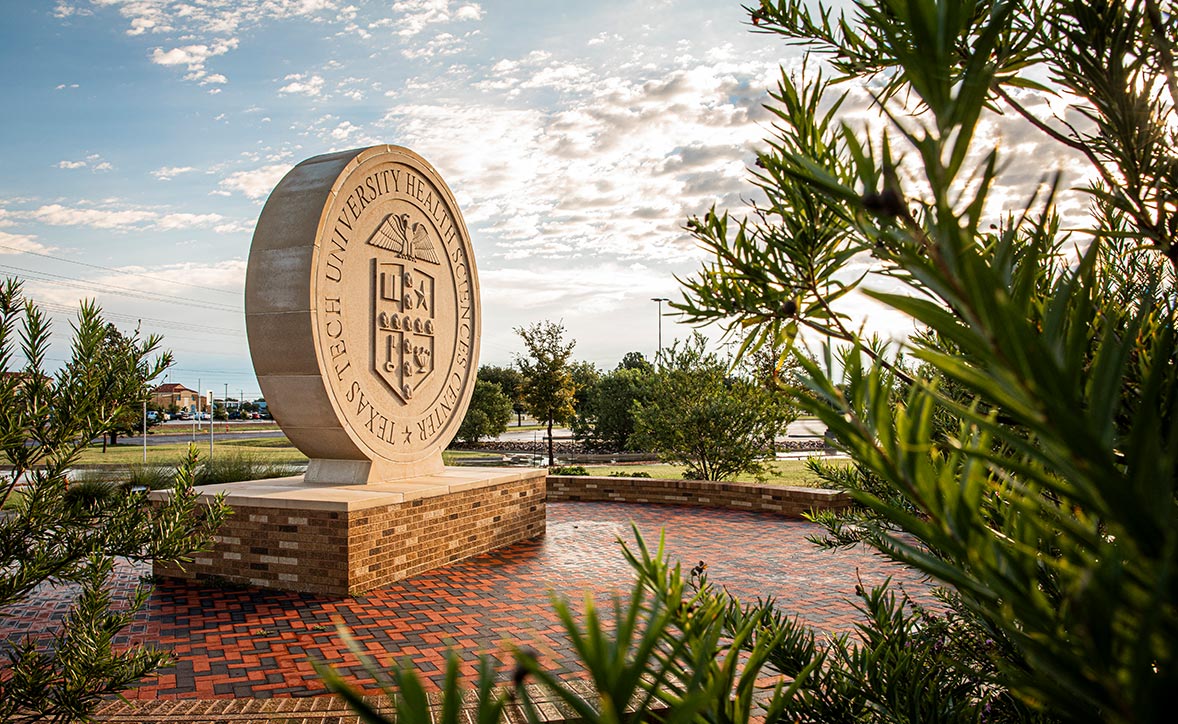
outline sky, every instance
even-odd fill
[[[797,66],[801,51],[753,31],[739,3],[710,0],[577,0],[517,1],[376,0],[1,0],[0,62],[5,100],[0,133],[0,274],[25,279],[25,290],[53,316],[57,342],[50,364],[64,359],[70,321],[80,299],[95,299],[118,326],[162,335],[177,359],[166,381],[252,399],[259,395],[244,330],[243,287],[252,231],[268,194],[285,172],[304,159],[333,151],[385,143],[407,146],[427,159],[450,185],[471,232],[483,303],[482,364],[508,365],[523,348],[513,329],[546,320],[563,322],[577,358],[611,370],[629,350],[654,356],[660,327],[658,297],[680,297],[677,280],[698,270],[703,256],[682,225],[715,205],[742,213],[755,193],[748,168],[771,128],[764,104],[781,66]],[[863,306],[863,319],[882,329],[904,329],[907,321]],[[660,320],[663,341],[686,337],[691,330],[668,315]],[[1048,160],[1025,148],[1037,174]]]

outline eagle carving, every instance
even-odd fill
[[[368,240],[368,244],[391,251],[398,257],[413,261],[418,260],[436,264],[440,264],[436,249],[429,238],[426,225],[419,222],[411,222],[409,214],[391,214],[386,217]]]

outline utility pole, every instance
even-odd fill
[[[196,393],[197,398],[196,401],[196,409],[193,414],[192,443],[195,444],[196,438],[196,434],[201,411],[200,396],[201,379],[198,377],[198,385]]]

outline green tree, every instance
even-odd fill
[[[586,402],[589,393],[602,377],[602,372],[593,363],[582,361],[570,363],[570,372],[575,387],[574,400],[574,406],[575,414],[580,414]]]
[[[631,439],[635,430],[635,403],[650,403],[653,368],[648,363],[646,367],[629,368],[621,366],[601,377],[587,393],[585,402],[573,422],[572,431],[577,438],[595,447],[601,447],[618,451],[634,449]]]
[[[828,57],[835,82],[870,81],[890,127],[866,145],[863,131],[838,122],[834,112],[845,99],[826,79],[784,76],[775,95],[779,134],[757,160],[756,182],[768,197],[751,222],[711,214],[690,224],[716,260],[689,284],[682,310],[693,322],[724,321],[750,331],[748,348],[791,339],[803,327],[846,343],[842,378],[814,363],[805,363],[811,397],[797,400],[825,421],[857,465],[841,482],[862,507],[848,516],[823,518],[832,545],[860,540],[941,580],[954,616],[954,640],[992,645],[962,647],[942,668],[992,683],[985,703],[1005,700],[1074,720],[1149,721],[1164,717],[1178,679],[1173,642],[1178,639],[1178,506],[1174,497],[1178,450],[1174,267],[1178,260],[1176,28],[1170,3],[1078,0],[1052,3],[922,1],[861,3],[854,19],[840,20],[791,2],[765,3],[753,14],[758,26]],[[1062,233],[1054,204],[1058,176],[1041,188],[1023,188],[1024,208],[999,217],[992,189],[1005,181],[1003,149],[977,141],[980,122],[996,110],[1020,119],[1044,141],[1067,147],[1090,165],[1092,216],[1088,228]],[[921,366],[915,373],[893,363],[887,352],[860,339],[833,302],[857,286],[836,274],[837,268],[859,254],[872,254],[880,272],[910,287],[903,293],[862,290],[928,328],[904,346]],[[1069,112],[1043,118],[1029,108],[1054,92]],[[921,114],[907,113],[912,98]]]
[[[170,356],[151,357],[160,339],[128,336],[115,355],[108,344],[108,329],[94,304],[81,305],[69,359],[54,376],[44,368],[50,337],[48,321],[31,301],[22,298],[20,283],[9,279],[0,288],[0,446],[11,470],[0,479],[0,503],[10,503],[8,515],[0,519],[0,616],[27,597],[40,583],[78,584],[74,605],[47,647],[29,638],[7,647],[0,685],[0,721],[84,720],[103,699],[122,691],[170,660],[167,652],[152,645],[115,646],[116,638],[145,604],[151,588],[141,585],[131,601],[112,606],[109,583],[115,557],[180,563],[210,546],[212,535],[229,510],[219,501],[204,507],[192,487],[195,452],[179,468],[172,496],[163,504],[149,504],[145,493],[119,489],[100,491],[69,485],[69,471],[92,438],[107,433],[127,404],[139,404],[141,390],[167,366]]]
[[[138,339],[138,331],[132,336],[125,335],[112,324],[107,323],[104,330],[102,343],[96,352],[103,364],[100,368],[107,378],[100,383],[104,388],[112,390],[112,399],[123,400],[119,413],[113,418],[103,439],[103,453],[108,445],[115,446],[120,435],[132,435],[142,433],[144,425],[144,403],[150,399],[150,390],[145,382],[146,361],[137,369],[126,368],[125,361],[133,357]],[[158,425],[163,419],[157,414],[154,419],[148,418],[146,424],[148,428]],[[149,403],[148,410],[153,408]]]
[[[505,431],[512,415],[512,407],[510,399],[505,395],[497,384],[480,380],[476,380],[469,407],[457,433],[458,438],[468,443],[477,443],[482,437],[494,437]]]
[[[522,415],[525,411],[522,395],[523,377],[519,370],[513,367],[504,367],[489,365],[481,365],[478,371],[477,379],[497,384],[503,393],[508,396],[512,403],[513,412],[517,417],[517,424],[522,424]]]
[[[684,477],[692,479],[725,480],[745,472],[759,474],[764,471],[763,458],[772,447],[774,434],[782,425],[788,408],[780,396],[749,380],[730,376],[726,365],[714,354],[706,352],[706,338],[696,332],[691,340],[681,346],[678,341],[663,351],[661,369],[652,376],[648,402],[635,405],[633,444],[657,452],[663,460],[687,465]]]
[[[653,371],[654,365],[640,352],[632,351],[625,354],[616,369],[626,369],[637,370],[645,372]]]
[[[564,325],[548,321],[514,329],[525,344],[527,356],[517,356],[517,364],[523,377],[521,392],[526,407],[536,420],[546,424],[548,440],[548,465],[554,465],[554,443],[552,433],[554,423],[563,423],[572,419],[575,413],[574,404],[576,389],[572,375],[570,359],[576,341],[564,342]]]

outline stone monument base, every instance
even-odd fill
[[[154,574],[167,577],[213,580],[284,590],[339,596],[356,595],[446,564],[545,533],[546,469],[447,467],[441,473],[393,482],[358,485],[331,485],[306,483],[301,476],[206,486],[197,489],[209,498],[223,492],[234,511],[218,533],[213,551],[197,555],[184,569],[156,564]]]

